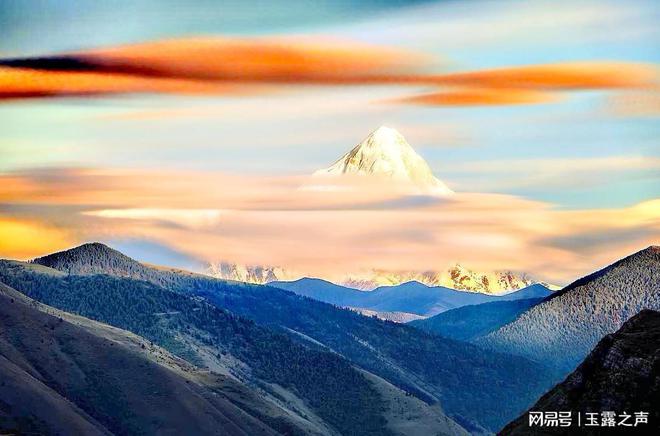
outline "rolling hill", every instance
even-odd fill
[[[660,247],[652,246],[625,258],[601,270],[578,280],[525,312],[512,322],[475,342],[495,350],[516,353],[523,356],[558,367],[563,372],[571,371],[583,359],[602,337],[615,331],[627,320],[643,309],[660,309]]]
[[[625,323],[617,332],[604,337],[575,371],[541,398],[530,410],[535,411],[571,411],[575,414],[581,413],[583,423],[588,412],[596,413],[599,420],[601,411],[613,411],[618,414],[625,412],[631,415],[640,411],[649,412],[648,424],[630,428],[621,426],[609,430],[618,434],[657,434],[660,430],[660,412],[658,408],[660,401],[660,312],[643,310]],[[527,412],[501,430],[502,435],[526,435],[531,434]],[[574,416],[573,426],[564,428],[534,428],[533,434],[573,434],[577,432],[577,417]],[[579,434],[603,434],[603,429],[598,427],[580,427]],[[633,425],[634,417],[627,423]]]
[[[469,341],[488,334],[496,330],[502,326],[516,319],[519,315],[535,305],[543,301],[542,297],[518,300],[500,301],[464,306],[444,312],[429,318],[411,321],[407,324],[428,332],[455,339]]]
[[[229,435],[324,434],[324,429],[298,418],[262,399],[248,387],[228,377],[202,371],[144,339],[131,333],[45,306],[0,283],[0,433],[39,434],[74,434],[105,435],[174,433],[179,434],[225,434]]]
[[[84,276],[62,274],[49,268],[10,261],[0,261],[0,281],[45,304],[133,332],[198,366],[206,368],[259,388],[260,394],[303,418],[339,432],[345,432],[358,426],[360,434],[388,434],[381,411],[385,404],[374,388],[352,364],[333,352],[314,349],[298,344],[285,334],[274,332],[209,304],[202,299],[170,291],[145,281],[99,274]]]
[[[482,426],[493,431],[521,412],[551,384],[552,374],[541,365],[508,354],[486,352],[472,345],[430,335],[410,327],[367,317],[273,287],[231,283],[203,276],[131,264],[127,269],[112,274],[135,277],[130,281],[104,275],[78,276],[70,275],[59,279],[60,283],[48,288],[55,292],[62,287],[76,290],[76,297],[69,299],[75,306],[68,309],[77,312],[88,308],[80,300],[89,292],[89,288],[100,289],[109,284],[118,289],[146,288],[148,283],[160,297],[149,297],[149,301],[180,296],[202,301],[250,319],[265,327],[278,330],[305,347],[338,353],[362,368],[429,403],[439,402],[450,416],[466,427]],[[37,280],[34,271],[24,271],[19,274],[8,274],[5,268],[0,268],[0,275],[26,293],[39,292],[30,285]],[[54,255],[48,258],[51,265],[57,266],[63,271],[79,271],[75,256]],[[274,373],[292,374],[290,382],[300,382],[282,358],[283,368]],[[85,268],[90,271],[83,246],[75,250]],[[149,312],[164,312],[180,310],[175,308],[158,308]],[[106,256],[116,255],[114,250],[106,249]],[[54,295],[53,300],[62,305],[63,299]],[[106,310],[101,303],[93,311]],[[92,272],[104,272],[99,265]],[[48,276],[45,282],[53,282],[52,276]],[[103,316],[114,316],[116,310]],[[207,320],[197,325],[210,325]],[[57,261],[58,257],[72,260]],[[353,409],[359,411],[357,404]]]

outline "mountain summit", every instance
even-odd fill
[[[115,274],[130,278],[134,272],[145,269],[144,265],[118,251],[98,242],[91,242],[70,249],[33,259],[31,262],[52,268],[70,274],[85,275],[92,274]]]
[[[315,172],[314,176],[337,176],[347,174],[367,175],[384,177],[398,182],[409,183],[413,185],[425,194],[448,195],[454,193],[445,184],[434,176],[429,166],[423,158],[417,154],[400,133],[392,128],[381,126],[370,134],[360,143],[329,167]]]

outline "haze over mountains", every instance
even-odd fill
[[[360,291],[344,287],[319,279],[309,279],[305,278],[292,282],[272,282],[270,285],[312,298],[340,306],[366,309],[378,312],[400,312],[429,317],[457,307],[497,301],[505,301],[532,298],[540,298],[550,296],[552,291],[539,284],[531,285],[520,290],[497,296],[488,295],[472,292],[460,291],[443,287],[430,287],[415,281],[407,282],[397,286],[390,286],[380,287],[370,292]]]

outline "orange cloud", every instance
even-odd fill
[[[657,83],[658,75],[658,68],[654,65],[639,63],[617,62],[576,62],[572,63],[564,63],[511,67],[471,72],[449,74],[436,76],[434,80],[436,84],[499,88],[515,88],[545,90],[574,90],[639,88],[652,86]]]
[[[77,95],[81,96],[90,95],[116,93],[168,93],[191,94],[219,94],[217,95],[245,93],[246,89],[230,84],[172,78],[151,78],[121,74],[111,74],[92,72],[68,72],[37,70],[21,68],[0,67],[0,99],[16,99],[20,98]]]
[[[160,76],[222,81],[284,83],[363,83],[371,81],[383,81],[393,74],[416,70],[421,64],[422,56],[399,50],[344,41],[334,41],[315,38],[257,38],[249,39],[209,37],[159,41],[97,50],[73,55],[83,63],[111,72],[116,71],[147,76]]]
[[[350,41],[334,41],[315,38],[236,38],[205,37],[167,40],[99,49],[76,53],[44,57],[0,60],[0,99],[66,95],[90,95],[108,93],[156,92],[194,94],[222,94],[242,92],[263,92],[253,86],[296,85],[375,85],[438,86],[459,88],[394,100],[398,102],[431,105],[481,105],[532,104],[552,101],[555,97],[548,92],[590,89],[637,89],[653,86],[657,81],[657,66],[639,63],[605,62],[566,63],[511,67],[479,71],[444,74],[427,74],[423,70],[426,58],[421,55],[391,48],[360,44]]]
[[[532,104],[554,102],[560,98],[553,93],[522,89],[484,88],[460,88],[455,90],[431,93],[412,96],[393,100],[395,102],[416,104],[434,106],[462,106],[485,105],[503,105]]]
[[[0,99],[73,95],[89,95],[111,93],[130,93],[233,94],[240,92],[263,92],[263,84],[288,83],[334,84],[380,82],[389,80],[385,77],[397,71],[405,71],[420,65],[421,56],[391,49],[348,43],[278,39],[198,38],[152,42],[57,56],[0,61]],[[250,88],[240,85],[250,83]]]

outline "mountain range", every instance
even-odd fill
[[[372,385],[350,363],[333,352],[300,344],[287,334],[256,325],[251,321],[228,312],[192,295],[172,291],[153,283],[160,276],[155,269],[150,281],[124,277],[129,271],[144,278],[150,270],[116,252],[107,251],[98,269],[111,264],[117,274],[121,265],[125,267],[122,274],[113,275],[93,273],[82,275],[68,274],[36,263],[28,264],[10,261],[0,261],[0,281],[45,304],[135,333],[195,365],[257,388],[262,398],[284,409],[309,425],[321,428],[320,433],[344,432],[360,423],[363,434],[389,434],[380,410],[387,406]],[[99,252],[106,247],[93,245],[80,247],[72,253],[66,251],[63,257],[72,269],[85,270],[90,266],[89,259],[100,259]],[[64,260],[52,255],[48,260],[63,265]],[[179,273],[167,272],[170,278],[179,278]]]
[[[470,270],[459,263],[445,269],[436,271],[398,271],[372,270],[348,273],[336,281],[339,285],[349,288],[366,291],[370,291],[383,286],[396,286],[407,282],[414,281],[430,286],[440,286],[459,290],[463,290],[496,295],[524,288],[537,282],[525,273],[520,274],[512,271],[504,270],[486,272]],[[209,263],[204,269],[205,274],[221,279],[259,284],[269,284],[273,282],[292,281],[305,278],[303,274],[281,267],[258,265],[244,265],[228,262]],[[558,287],[544,283],[539,283],[553,290]]]
[[[4,383],[0,389],[22,387],[24,394],[8,394],[0,410],[0,430],[62,429],[63,416],[91,432],[126,434],[140,428],[181,430],[180,415],[163,415],[169,407],[183,407],[196,432],[207,433],[203,427],[224,418],[228,430],[252,434],[472,434],[496,432],[531,406],[549,387],[573,370],[603,336],[613,332],[623,323],[646,307],[657,308],[660,292],[658,277],[659,248],[652,246],[579,280],[554,294],[537,286],[501,297],[427,287],[416,282],[366,293],[321,282],[326,296],[401,295],[386,304],[403,304],[426,294],[499,299],[455,308],[428,319],[404,325],[377,319],[275,287],[229,282],[190,272],[142,264],[102,244],[92,243],[26,262],[0,260],[1,300],[0,360]],[[104,346],[116,351],[106,363],[98,360]],[[144,366],[157,372],[147,372],[143,381],[134,381]],[[117,404],[112,402],[129,394],[135,403]],[[88,374],[74,383],[69,379],[74,367],[77,374]],[[145,422],[129,412],[143,408]],[[178,399],[160,407],[159,402],[172,396]],[[151,377],[170,381],[161,388]],[[658,341],[650,340],[649,350],[658,349]],[[245,420],[232,426],[236,416],[246,416]],[[511,299],[514,294],[536,298]],[[309,289],[304,280],[298,291]]]
[[[171,352],[195,364],[223,371],[246,383],[257,383],[271,399],[292,398],[281,407],[296,408],[290,404],[307,404],[304,416],[314,415],[327,425],[343,433],[360,421],[360,434],[392,432],[382,420],[382,412],[393,401],[376,397],[370,384],[364,384],[350,370],[356,366],[393,386],[397,392],[407,393],[430,405],[440,405],[453,421],[470,431],[494,431],[519,414],[554,380],[552,372],[542,365],[507,354],[485,352],[476,346],[428,334],[414,328],[368,317],[273,287],[226,282],[206,276],[141,264],[101,244],[86,244],[71,250],[36,259],[32,263],[0,262],[0,281],[44,303],[140,334]],[[499,406],[474,407],[477,402]]]
[[[479,293],[463,291],[442,287],[430,287],[415,281],[408,282],[397,286],[385,286],[366,292],[344,287],[319,279],[305,278],[291,282],[273,282],[269,285],[339,306],[371,310],[377,313],[393,312],[406,313],[427,317],[458,307],[496,301],[505,301],[532,298],[540,298],[549,296],[552,292],[541,284],[534,284],[513,292],[497,296],[487,295]]]
[[[35,301],[0,283],[0,425],[2,434],[83,434],[87,435],[175,433],[180,434],[215,434],[220,427],[227,435],[275,435],[284,432],[294,434],[327,434],[323,427],[315,427],[263,399],[247,386],[221,374],[202,371],[151,342],[129,332],[61,311]]]

